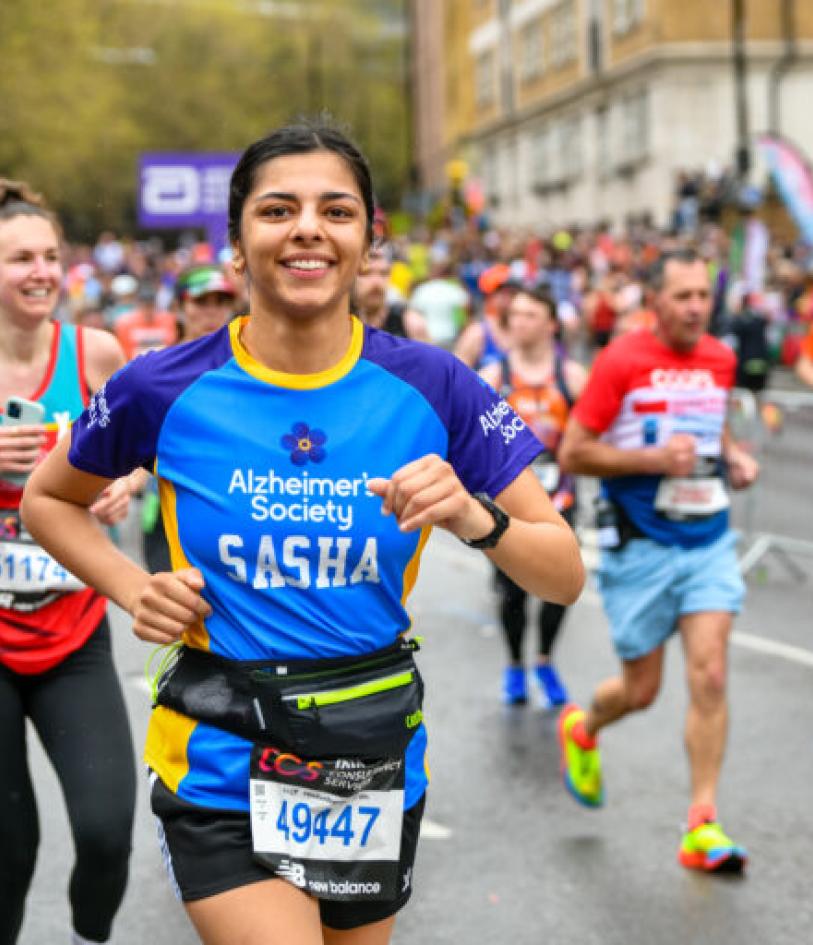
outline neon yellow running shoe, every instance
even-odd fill
[[[592,808],[603,806],[604,800],[600,754],[598,748],[585,749],[574,740],[572,733],[573,728],[576,723],[585,719],[587,713],[576,705],[570,704],[564,708],[558,719],[558,732],[561,754],[561,768],[565,786],[571,794],[579,803]]]
[[[734,843],[724,832],[720,824],[714,820],[700,824],[695,828],[684,833],[678,855],[679,863],[686,868],[710,872],[742,873],[748,861],[748,854],[744,848]]]

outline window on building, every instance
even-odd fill
[[[523,82],[531,82],[544,72],[544,54],[543,23],[541,17],[537,17],[524,25],[520,38],[520,77]]]
[[[557,174],[557,168],[555,164],[555,152],[553,138],[550,127],[541,127],[534,132],[531,140],[532,182],[535,186],[543,186],[555,181]]]
[[[637,27],[643,21],[645,14],[645,0],[613,0],[613,30],[616,35],[623,35]]]
[[[493,205],[499,201],[499,182],[497,170],[497,160],[495,150],[493,145],[487,145],[481,154],[480,165],[480,176],[482,180],[484,189],[484,193],[489,205]]]
[[[582,173],[583,165],[582,128],[580,116],[575,115],[560,120],[558,137],[560,166],[562,172],[559,177],[569,180],[577,177]]]
[[[479,55],[475,64],[475,94],[476,104],[480,107],[485,107],[493,104],[495,97],[495,58],[492,50]]]
[[[562,66],[576,59],[577,55],[577,35],[576,12],[574,0],[567,0],[552,10],[550,23],[551,31],[551,62],[556,66]]]
[[[649,119],[648,98],[646,90],[642,90],[628,95],[622,100],[620,110],[622,135],[620,151],[622,163],[638,161],[647,156],[649,149]]]
[[[606,106],[596,110],[595,119],[596,143],[596,168],[597,176],[601,179],[606,177],[612,167],[612,155],[610,127],[610,111]]]

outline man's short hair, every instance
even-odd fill
[[[658,292],[664,288],[666,268],[670,262],[676,262],[685,265],[690,265],[704,261],[695,249],[686,248],[667,252],[660,256],[658,260],[653,264],[649,274],[649,285]]]

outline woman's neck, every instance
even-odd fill
[[[299,318],[274,316],[270,314],[253,312],[242,332],[242,342],[253,358],[272,370],[292,374],[314,374],[327,370],[337,364],[346,353],[352,339],[352,325],[348,310],[339,310],[329,314]]]
[[[49,354],[53,328],[51,320],[45,320],[35,326],[20,324],[0,312],[0,360],[7,364],[22,366],[35,364]]]
[[[44,321],[35,327],[19,325],[0,313],[0,400],[4,401],[11,394],[26,396],[40,384],[49,360],[54,328],[51,321]]]

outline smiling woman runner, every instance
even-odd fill
[[[160,819],[172,878],[203,941],[208,944],[386,945],[397,912],[408,899],[426,782],[422,692],[405,606],[431,526],[439,526],[479,549],[532,594],[569,604],[579,593],[584,577],[576,542],[527,465],[542,448],[499,396],[449,353],[363,326],[349,311],[349,291],[371,247],[372,185],[365,159],[341,133],[321,123],[281,128],[247,148],[232,175],[229,218],[235,265],[247,273],[251,314],[203,339],[142,357],[109,381],[74,428],[72,443],[57,450],[31,481],[25,500],[25,520],[53,553],[131,612],[137,636],[157,644],[183,640],[180,655],[160,679],[145,754],[153,775],[152,805]],[[85,509],[110,479],[141,464],[156,469],[175,571],[150,576],[123,556],[92,526]]]
[[[20,526],[19,506],[26,477],[86,406],[90,396],[125,360],[117,342],[109,333],[53,321],[62,281],[60,230],[56,219],[26,185],[0,179],[0,407],[0,465],[0,945],[15,943],[23,918],[24,903],[35,867],[39,837],[37,806],[26,754],[26,718],[31,721],[57,774],[64,796],[77,856],[68,889],[76,943],[106,941],[126,887],[135,791],[134,757],[125,707],[113,664],[105,598],[63,568]],[[122,481],[107,486],[86,512],[87,517],[112,526],[127,515],[130,484]],[[40,798],[51,806],[56,798]]]

